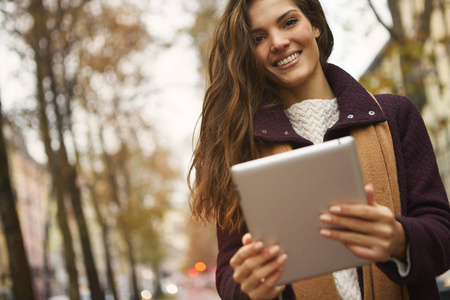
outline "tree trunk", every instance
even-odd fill
[[[124,232],[123,237],[127,244],[128,248],[128,253],[131,271],[132,279],[132,287],[135,300],[140,300],[140,294],[137,282],[136,269],[136,263],[134,249],[132,242],[132,237],[126,235],[128,234]],[[132,198],[131,195],[131,191],[130,176],[125,163],[128,152],[127,146],[122,139],[121,148],[125,157],[122,156],[119,162],[119,168],[123,170],[124,182],[124,190],[126,197],[128,201],[126,209],[130,210],[130,202]]]
[[[59,168],[62,172],[65,179],[65,192],[69,194],[77,225],[80,237],[83,255],[83,259],[88,279],[88,282],[92,298],[98,300],[105,299],[105,296],[100,284],[93,254],[86,221],[81,203],[81,194],[77,182],[77,169],[69,163],[64,137],[65,128],[64,125],[64,120],[69,119],[69,116],[61,113],[56,98],[58,94],[55,75],[53,71],[52,60],[52,53],[49,51],[46,57],[47,73],[51,83],[51,88],[53,95],[52,102],[56,119],[56,127],[58,134],[60,147],[58,153],[60,157],[59,164]],[[70,122],[65,123],[70,124]]]
[[[112,266],[112,263],[110,247],[108,239],[109,233],[109,228],[100,210],[97,197],[93,186],[89,186],[91,196],[92,204],[93,204],[97,219],[101,226],[102,230],[102,237],[103,245],[105,253],[105,262],[107,269],[107,274],[108,288],[112,293],[115,300],[119,299],[118,297],[114,274]]]
[[[103,242],[105,250],[105,258],[107,269],[107,275],[109,288],[111,291],[115,300],[119,299],[116,286],[115,281],[114,273],[112,267],[112,262],[109,243],[108,238],[109,229],[107,225],[103,225],[102,227],[103,231]]]
[[[45,39],[49,44],[52,40],[45,24],[45,10],[42,1],[35,1],[34,27],[34,40],[33,47],[35,54],[35,59],[38,66],[38,80],[43,98],[39,95],[39,103],[42,108],[46,108],[41,112],[41,118],[46,118],[47,128],[48,131],[49,127],[46,112],[47,105],[44,93],[44,89],[42,83],[43,78],[50,78],[51,101],[53,105],[53,109],[56,120],[52,128],[56,130],[58,136],[59,148],[56,152],[52,150],[50,134],[45,135],[49,142],[46,146],[46,151],[49,162],[53,164],[52,169],[52,176],[58,176],[58,181],[61,185],[57,186],[58,200],[58,212],[63,214],[64,208],[62,199],[66,196],[70,197],[76,220],[78,227],[83,254],[83,258],[92,298],[101,300],[104,299],[104,294],[99,281],[85,219],[81,204],[81,197],[79,189],[76,182],[77,178],[77,174],[76,170],[69,162],[66,149],[64,137],[65,128],[64,125],[64,120],[68,118],[67,115],[61,113],[59,109],[60,106],[56,100],[58,95],[57,82],[53,69],[53,57],[52,48],[50,44],[45,48],[40,47],[40,40]],[[61,226],[64,226],[62,216],[58,216]],[[71,291],[75,286],[75,282],[71,280]],[[65,246],[69,247],[68,241],[65,235]],[[74,250],[72,245],[72,250],[67,249],[66,254],[71,255],[69,252]],[[75,265],[67,267],[68,269],[75,270]],[[74,274],[70,274],[69,277],[75,279]],[[71,293],[74,297],[76,293]],[[78,291],[78,282],[76,285]],[[73,259],[65,257],[69,260]]]
[[[425,83],[424,79],[427,72],[423,64],[424,48],[423,46],[430,35],[430,24],[433,5],[431,0],[425,0],[424,5],[424,9],[418,17],[419,26],[415,30],[413,35],[409,34],[403,23],[403,17],[400,4],[401,0],[388,0],[387,2],[391,15],[393,23],[392,27],[388,27],[380,21],[389,31],[394,42],[398,47],[400,55],[401,68],[403,84],[406,93],[421,111],[427,102],[425,90]],[[369,4],[379,20],[378,14],[369,0]]]
[[[159,268],[160,267],[154,267],[155,275],[156,275],[155,284],[155,291],[153,296],[156,300],[157,299],[161,297],[164,296],[164,295],[161,284],[161,272]]]
[[[49,299],[52,294],[51,287],[51,277],[52,277],[50,264],[49,259],[49,233],[50,221],[49,223],[50,211],[50,204],[48,204],[47,207],[47,218],[45,230],[45,238],[43,246],[44,248],[44,283],[45,295],[45,299]]]
[[[6,150],[6,145],[3,134],[3,121],[1,105],[1,98],[0,100],[0,213],[3,224],[8,253],[11,276],[13,284],[13,294],[15,299],[35,299],[34,294],[31,274],[26,254],[22,235],[11,186],[10,182],[8,160]]]
[[[105,299],[105,296],[102,288],[101,288],[95,263],[93,255],[87,226],[82,208],[80,191],[76,181],[77,177],[77,173],[75,168],[67,165],[69,169],[69,173],[67,178],[68,190],[70,193],[72,204],[78,227],[82,246],[83,256],[92,299]]]
[[[4,288],[6,285],[7,268],[4,265],[4,263],[2,259],[3,255],[2,254],[3,248],[4,247],[0,246],[0,287]],[[2,295],[0,298],[2,300],[4,300],[4,298]],[[1,215],[0,217],[0,223],[1,221]]]
[[[66,264],[66,268],[69,278],[69,296],[71,300],[76,300],[80,299],[78,277],[78,271],[76,265],[75,255],[72,238],[70,230],[68,223],[68,218],[66,210],[64,201],[63,178],[59,174],[55,174],[57,179],[54,178],[54,186],[56,190],[57,210],[57,216],[59,227],[61,231],[63,238],[64,252],[64,256]]]
[[[399,0],[388,0],[388,5],[392,18],[393,24],[391,32],[391,35],[393,35],[393,38],[399,41],[404,40],[405,36],[405,32],[402,20],[402,17],[400,9],[400,5]]]
[[[131,270],[132,280],[132,285],[133,295],[132,299],[139,300],[140,300],[140,295],[137,281],[136,270],[136,266],[133,248],[131,241],[127,241],[128,248],[128,252]]]
[[[443,22],[443,26],[445,34],[444,39],[445,39],[444,44],[446,48],[448,58],[449,56],[450,58],[450,30],[448,24],[448,22]],[[443,20],[448,20],[449,17],[447,13],[446,5],[445,0],[439,0],[438,3],[439,9],[442,16]]]
[[[57,214],[58,224],[63,238],[64,256],[69,279],[69,296],[71,300],[80,300],[78,285],[78,272],[76,267],[75,256],[72,238],[68,224],[68,219],[64,201],[64,182],[60,173],[60,169],[57,165],[58,158],[51,145],[50,127],[46,112],[47,108],[43,84],[43,80],[45,76],[42,70],[42,58],[39,54],[39,44],[31,42],[31,45],[35,53],[37,92],[38,111],[40,124],[40,130],[44,147],[48,161],[48,167],[51,175],[53,187],[57,204]],[[34,38],[39,41],[39,29],[35,23],[34,30]]]

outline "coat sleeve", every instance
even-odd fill
[[[218,254],[217,259],[216,282],[216,287],[221,299],[228,300],[246,300],[250,299],[246,294],[241,291],[240,285],[233,280],[233,270],[229,264],[230,259],[238,250],[242,245],[242,234],[236,233],[231,234],[217,226]],[[282,300],[291,300],[295,298],[292,288],[289,284],[282,294]],[[246,227],[241,232],[247,232]]]
[[[230,259],[242,245],[241,239],[242,235],[238,233],[230,234],[217,225],[218,254],[217,259],[216,282],[216,287],[219,294],[222,299],[227,299],[246,300],[250,298],[242,292],[241,293],[240,285],[233,280],[233,270],[229,264]]]
[[[402,208],[402,216],[396,218],[403,226],[410,249],[410,258],[411,268],[409,274],[405,277],[401,277],[392,262],[382,263],[377,264],[391,279],[399,284],[411,284],[433,281],[435,277],[443,273],[450,268],[450,208],[446,193],[441,179],[432,145],[423,121],[418,110],[407,97],[396,96],[396,99],[390,99],[389,103],[385,101],[383,107],[387,116],[393,140],[398,174],[398,178]]]

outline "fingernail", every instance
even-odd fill
[[[319,215],[321,216],[319,217],[321,221],[330,222],[331,222],[332,219],[330,215],[325,214],[321,214],[323,215]]]
[[[280,247],[277,245],[273,246],[272,246],[269,251],[269,254],[273,255],[277,253],[278,251],[279,253]]]
[[[287,254],[283,253],[277,260],[278,264],[279,262],[280,264],[285,262],[287,258]]]
[[[327,229],[321,229],[320,232],[321,235],[324,236],[328,237],[331,236],[331,231]]]
[[[342,210],[340,206],[331,206],[329,210],[330,212],[334,212],[338,213],[342,211],[340,210]]]
[[[263,248],[263,243],[260,241],[256,243],[254,247],[255,250],[261,250],[259,249]]]

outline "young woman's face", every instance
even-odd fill
[[[315,39],[320,36],[320,30],[312,26],[308,19],[294,2],[290,0],[253,0],[249,7],[252,37],[256,47],[256,51],[257,59],[261,61],[266,71],[266,76],[280,88],[292,88],[302,86],[310,82],[321,68],[319,60],[319,50]]]

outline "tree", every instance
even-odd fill
[[[399,55],[401,69],[403,90],[413,101],[421,110],[427,102],[425,90],[425,77],[434,72],[436,67],[433,63],[433,54],[426,51],[426,44],[430,40],[431,32],[431,19],[434,8],[438,6],[445,12],[445,4],[443,0],[422,0],[421,5],[422,9],[418,10],[412,15],[407,15],[402,12],[402,0],[387,0],[388,7],[392,18],[392,26],[387,25],[374,6],[371,0],[367,0],[369,5],[379,22],[390,33],[390,41],[386,50],[385,55]],[[394,82],[380,71],[375,77],[383,84],[390,84],[394,88]],[[371,86],[370,82],[375,74],[371,74],[361,79],[366,86],[376,90],[376,86]],[[405,25],[405,18],[412,19],[414,25],[410,26]]]
[[[126,259],[130,265],[134,297],[139,298],[138,280],[136,273],[139,265],[150,265],[157,270],[165,256],[161,238],[158,232],[165,213],[170,207],[169,199],[172,188],[171,180],[179,175],[169,164],[169,152],[159,146],[153,133],[154,129],[144,121],[144,106],[148,100],[150,83],[143,70],[142,59],[149,60],[149,44],[154,49],[162,46],[151,38],[141,17],[142,9],[125,1],[84,0],[76,1],[43,0],[27,1],[7,1],[9,4],[1,7],[6,20],[3,27],[22,44],[17,50],[26,58],[32,59],[36,67],[34,74],[36,82],[35,110],[29,115],[37,119],[53,182],[52,191],[57,204],[59,225],[63,236],[66,266],[70,281],[69,293],[71,299],[79,299],[75,249],[76,238],[70,230],[69,223],[73,214],[77,223],[83,254],[84,265],[93,299],[103,299],[103,292],[99,285],[95,261],[91,249],[88,231],[88,224],[83,212],[82,201],[90,200],[102,232],[102,242],[105,253],[105,262],[109,288],[116,299],[114,264],[116,248],[126,251]],[[86,132],[86,123],[92,132],[87,144],[83,136]],[[139,218],[140,222],[135,222],[133,218]]]
[[[137,264],[150,264],[157,276],[157,290],[154,297],[159,297],[162,293],[160,286],[160,265],[165,257],[164,241],[161,235],[161,226],[165,212],[169,209],[169,197],[171,189],[171,180],[177,177],[178,173],[168,164],[168,152],[158,147],[150,156],[142,155],[142,151],[131,145],[137,145],[129,140],[126,144],[122,143],[120,148],[114,156],[114,166],[116,177],[124,183],[122,192],[126,201],[122,202],[122,208],[117,216],[117,226],[127,246],[127,252],[131,267],[132,280],[135,299],[139,299],[139,295],[136,272]]]
[[[110,242],[110,237],[109,233],[110,231],[110,227],[100,207],[99,202],[101,202],[99,193],[97,193],[95,185],[96,185],[96,182],[100,176],[99,174],[94,174],[93,179],[91,184],[87,184],[92,202],[95,210],[96,217],[101,226],[102,232],[102,240],[105,253],[105,264],[107,268],[107,274],[108,288],[111,292],[115,300],[119,299],[118,293],[115,281],[114,271],[112,265],[112,258]]]
[[[104,38],[104,49],[115,49],[114,52],[93,53],[89,48],[79,52],[80,58],[84,63],[83,68],[89,70],[86,75],[78,74],[78,88],[82,93],[80,97],[82,107],[90,120],[89,141],[90,153],[89,164],[83,165],[83,172],[86,177],[95,179],[90,187],[92,200],[96,202],[94,206],[104,234],[115,232],[109,228],[114,224],[121,238],[116,244],[123,246],[126,258],[130,265],[132,291],[136,300],[139,296],[138,279],[136,273],[137,263],[149,263],[140,257],[141,248],[137,241],[151,241],[153,246],[145,248],[147,252],[155,252],[160,242],[159,237],[153,238],[152,228],[146,227],[144,223],[136,225],[143,236],[136,237],[136,229],[132,229],[128,221],[139,212],[139,219],[157,223],[160,218],[154,218],[153,208],[142,207],[143,198],[157,193],[158,189],[163,188],[169,178],[164,177],[159,187],[151,185],[153,179],[145,174],[163,174],[171,169],[167,167],[158,169],[158,164],[166,164],[168,158],[158,155],[161,150],[155,141],[149,146],[155,148],[154,153],[146,154],[151,149],[143,149],[141,136],[152,141],[152,129],[144,120],[142,113],[149,91],[145,90],[140,92],[139,86],[149,85],[140,69],[140,64],[124,58],[129,54],[142,50],[150,40],[145,30],[136,22],[127,27],[116,23],[112,18],[109,27],[114,36]],[[113,286],[114,278],[107,261],[109,285]],[[149,164],[149,159],[156,156],[161,161],[157,164]],[[108,238],[104,239],[105,254],[109,252]],[[91,169],[95,163],[102,166],[99,172]],[[114,96],[110,99],[101,89],[108,90]],[[161,214],[169,207],[165,206]],[[140,17],[133,17],[134,21]]]
[[[13,294],[15,299],[35,299],[34,296],[31,274],[26,254],[13,194],[10,181],[9,172],[8,159],[5,140],[3,133],[3,118],[1,100],[0,98],[0,214],[3,224],[8,252],[10,270],[13,283]]]
[[[67,222],[65,198],[70,197],[80,235],[85,265],[92,297],[96,299],[103,299],[104,295],[100,285],[92,252],[85,219],[81,204],[80,192],[76,182],[77,178],[77,170],[69,161],[65,137],[69,129],[71,109],[72,92],[70,88],[70,83],[60,77],[54,67],[54,62],[58,53],[64,59],[70,51],[71,44],[62,42],[59,35],[66,33],[60,26],[63,18],[67,16],[74,16],[79,14],[85,2],[81,2],[79,6],[67,8],[60,6],[60,3],[51,3],[57,7],[46,6],[42,1],[34,1],[28,6],[23,7],[24,11],[28,13],[33,20],[33,27],[22,36],[33,51],[36,65],[37,100],[40,114],[42,139],[44,143],[51,175],[53,179],[58,207],[58,220],[64,236],[64,245],[66,261],[70,279],[70,295],[72,299],[78,299],[79,297],[75,259],[71,237]],[[48,114],[50,110],[55,117],[52,121]],[[56,21],[56,25],[47,24],[52,20]],[[60,145],[54,149],[55,141]],[[73,44],[77,39],[71,41]]]
[[[207,62],[208,58],[208,51],[209,43],[215,24],[217,20],[217,14],[221,0],[207,0],[199,2],[200,6],[199,8],[195,13],[195,22],[192,27],[188,30],[190,34],[194,39],[194,43],[198,50],[201,58],[201,63],[199,72],[206,73]]]
[[[53,188],[58,207],[58,219],[63,238],[66,264],[70,285],[69,292],[71,299],[79,299],[78,284],[78,273],[72,237],[68,224],[67,209],[72,208],[78,226],[84,263],[92,298],[97,299],[105,298],[98,277],[86,221],[82,207],[81,193],[78,184],[79,151],[73,128],[73,112],[76,107],[76,101],[83,97],[79,91],[88,93],[93,80],[87,70],[103,75],[122,76],[121,80],[128,80],[132,77],[120,72],[121,66],[125,61],[124,57],[149,41],[147,33],[139,17],[139,9],[129,5],[108,5],[102,1],[92,1],[86,0],[70,3],[66,1],[7,1],[9,5],[4,5],[2,11],[5,18],[5,28],[32,50],[35,65],[37,114],[50,172],[53,180]],[[103,40],[105,48],[99,52],[91,45]]]

